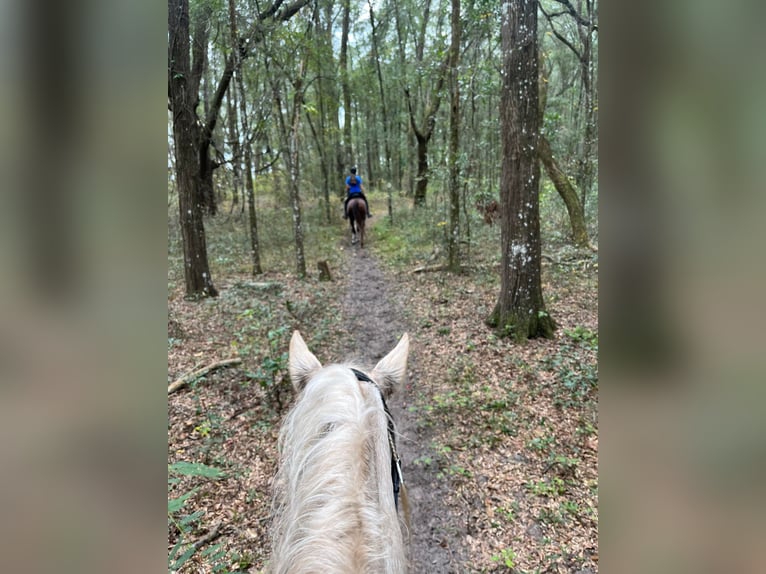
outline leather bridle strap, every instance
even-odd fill
[[[393,419],[382,392],[377,384],[366,374],[356,369],[350,368],[358,380],[371,383],[379,392],[388,423],[388,436],[391,455],[391,472],[395,505],[398,511],[398,504],[400,488],[404,481],[401,468],[401,462],[396,449],[395,431]]]

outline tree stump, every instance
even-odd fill
[[[332,277],[330,271],[329,266],[327,261],[318,261],[317,265],[319,272],[319,281],[332,281]]]

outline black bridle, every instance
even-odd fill
[[[404,482],[401,469],[401,462],[396,449],[395,431],[393,419],[382,392],[376,383],[366,374],[356,369],[350,368],[358,380],[371,383],[379,392],[388,423],[387,425],[388,431],[389,444],[391,455],[391,474],[393,486],[393,491],[396,509],[398,510],[398,506],[399,494],[401,486]]]

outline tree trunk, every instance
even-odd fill
[[[391,166],[391,154],[388,129],[389,118],[386,106],[383,77],[381,68],[376,26],[372,0],[368,0],[370,19],[373,58],[375,65],[380,101],[385,157],[386,173],[385,180],[390,183],[392,177]],[[389,204],[389,217],[392,218],[391,206]]]
[[[245,182],[245,197],[247,202],[248,214],[248,222],[251,252],[252,270],[252,275],[258,275],[263,273],[260,258],[260,249],[257,222],[257,215],[255,207],[253,172],[252,144],[249,138],[250,134],[246,111],[244,81],[240,72],[236,83],[239,91],[240,118],[242,127],[241,131],[244,138]]]
[[[179,213],[183,242],[186,297],[192,298],[217,296],[218,292],[213,284],[209,268],[203,219],[200,183],[199,142],[201,136],[195,111],[198,95],[191,72],[189,32],[189,0],[168,0],[169,43],[168,76],[170,104],[173,115],[173,134],[175,143],[176,177],[179,194]]]
[[[184,249],[187,297],[196,297],[217,294],[210,277],[202,217],[203,207],[213,214],[216,210],[212,175],[218,164],[209,158],[209,150],[223,100],[236,68],[255,43],[237,43],[225,59],[224,68],[213,96],[205,101],[205,117],[201,120],[197,115],[200,81],[205,69],[207,46],[207,18],[212,9],[211,5],[203,3],[200,18],[194,32],[194,46],[190,42],[189,0],[168,0],[168,84],[169,104],[173,117],[173,130],[176,146],[176,165]],[[288,20],[310,1],[297,0],[287,5],[278,0],[258,14],[245,38],[263,39],[263,22],[269,20],[282,22]]]
[[[586,248],[590,247],[588,237],[583,208],[575,188],[567,176],[554,160],[550,142],[541,130],[538,142],[538,155],[548,175],[562,199],[567,209],[572,230],[572,241],[575,246]],[[549,83],[543,72],[538,79],[539,107],[539,122],[542,127],[545,110],[547,103],[548,87]]]
[[[418,126],[416,117],[415,104],[418,98],[414,98],[411,94],[409,86],[405,83],[404,92],[411,127],[417,143],[417,171],[414,194],[414,206],[419,207],[425,207],[428,181],[428,144],[434,129],[437,115],[441,102],[441,95],[448,69],[449,60],[445,59],[440,66],[436,82],[431,95],[432,100],[425,108],[422,125],[422,129]],[[406,59],[403,34],[398,2],[394,2],[394,13],[396,25],[401,70],[406,71]],[[422,63],[426,29],[428,21],[430,5],[430,0],[426,5],[426,9],[416,50],[416,58],[418,66]]]
[[[460,256],[459,252],[460,238],[460,199],[458,158],[460,119],[459,68],[458,70],[461,32],[460,15],[460,0],[452,0],[451,7],[451,41],[449,62],[450,76],[450,92],[451,104],[450,109],[449,164],[450,226],[448,242],[448,266],[451,272],[458,272],[460,268]]]
[[[297,275],[302,278],[306,276],[306,267],[304,249],[300,193],[299,192],[299,143],[300,109],[303,102],[303,82],[305,71],[305,59],[302,59],[299,66],[299,75],[293,83],[294,89],[292,110],[287,111],[291,113],[289,129],[285,117],[284,107],[281,94],[280,79],[271,79],[282,144],[284,162],[287,174],[287,185],[292,209]]]
[[[416,185],[414,195],[414,205],[417,207],[425,207],[426,203],[426,197],[428,181],[428,140],[426,137],[416,133],[417,147],[417,166]]]
[[[584,214],[587,200],[592,188],[594,177],[594,159],[596,151],[597,137],[595,71],[595,60],[593,52],[593,35],[595,31],[595,16],[592,0],[585,1],[586,13],[584,18],[588,24],[581,23],[577,28],[582,46],[582,50],[580,62],[583,96],[582,101],[584,124],[584,132],[581,142],[580,156],[578,160],[578,177],[576,181],[581,193],[581,208]]]
[[[589,248],[589,241],[582,207],[576,191],[569,179],[558,166],[553,157],[550,144],[545,136],[541,134],[538,141],[538,148],[539,156],[548,175],[565,204],[568,212],[572,231],[572,242],[578,247]]]
[[[500,117],[502,146],[501,197],[501,286],[498,301],[487,322],[502,333],[519,341],[535,337],[552,337],[555,323],[545,309],[541,284],[541,251],[539,221],[539,185],[540,167],[537,154],[539,127],[538,59],[537,36],[537,0],[505,0],[503,4],[502,29],[503,68]]]
[[[303,99],[302,92],[302,85],[304,69],[302,62],[299,72],[301,76],[296,83],[293,107],[293,120],[290,133],[289,146],[289,186],[293,215],[296,262],[297,275],[302,278],[306,277],[306,266],[304,250],[304,241],[301,217],[301,205],[299,189],[299,139],[300,113]]]
[[[240,139],[237,126],[237,110],[236,91],[232,90],[228,92],[227,103],[227,114],[229,135],[232,151],[232,191],[231,204],[229,212],[231,214],[238,205],[241,187],[241,172],[242,156],[240,143]]]
[[[341,78],[341,84],[343,100],[344,114],[343,138],[344,160],[345,165],[349,167],[355,164],[354,154],[352,144],[352,123],[351,100],[349,81],[348,50],[348,38],[350,26],[350,8],[351,0],[343,0],[343,8],[341,49],[339,61]]]

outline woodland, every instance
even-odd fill
[[[594,0],[270,0],[168,0],[168,572],[268,572],[271,480],[276,471],[278,428],[294,397],[287,375],[287,347],[296,328],[323,364],[353,359],[371,367],[407,331],[411,341],[408,380],[390,406],[402,439],[402,468],[412,501],[409,555],[412,572],[598,573],[598,3]],[[349,225],[343,218],[344,182],[351,167],[358,167],[372,212],[364,248],[352,243]]]

